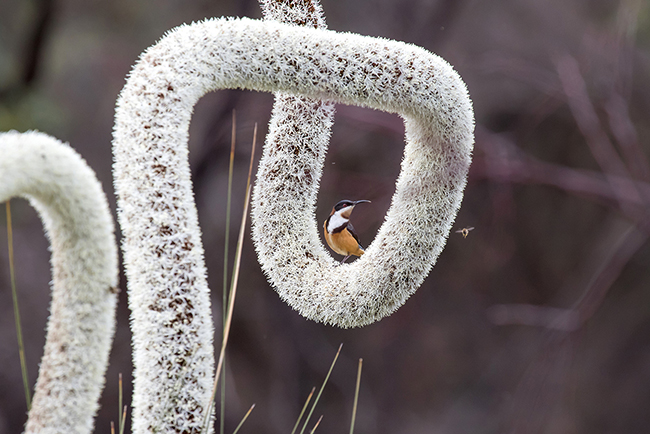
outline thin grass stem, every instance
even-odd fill
[[[245,200],[236,251],[234,270],[232,278],[232,283],[228,305],[228,310],[225,323],[222,344],[216,370],[214,384],[210,400],[206,408],[206,412],[204,420],[204,432],[208,433],[209,418],[212,410],[220,376],[225,356],[225,350],[227,345],[232,319],[234,308],[234,300],[235,300],[243,246],[243,241],[248,210],[250,200],[250,196],[252,169],[254,159],[257,133],[257,122],[254,128],[252,149],[247,182]]]
[[[353,434],[356,418],[357,409],[358,401],[360,386],[360,382],[362,370],[363,359],[360,357],[358,365],[358,371],[355,390],[354,400],[353,404],[352,417],[351,421],[350,434]]]
[[[308,415],[305,421],[300,433],[303,434],[314,410],[326,385],[335,364],[342,348],[343,344],[341,343],[336,354],[334,359],[327,374],[319,391],[316,397]]]
[[[323,416],[322,414],[310,432],[310,434],[314,434],[314,433],[319,425],[323,418]]]
[[[118,375],[118,433],[123,434],[124,432],[127,409],[126,405],[123,406],[123,377],[121,372]],[[111,421],[111,434],[115,434],[115,426],[113,421]]]
[[[294,434],[310,401],[312,397],[315,392],[315,387],[313,387],[302,409],[291,433],[292,434]]]
[[[223,283],[222,304],[222,327],[223,333],[225,333],[226,316],[228,308],[228,265],[229,243],[231,209],[232,183],[234,168],[234,159],[236,139],[236,113],[233,109],[232,116],[231,139],[227,193],[226,208],[226,221],[225,226],[224,249]],[[221,391],[220,414],[220,434],[225,434],[225,402],[226,386],[225,366],[221,375]],[[222,335],[222,342],[223,341],[225,334]]]
[[[118,378],[118,428],[121,432],[121,428],[123,425],[122,417],[123,395],[123,382],[122,373],[119,373]]]
[[[119,428],[119,434],[124,434],[125,427],[125,423],[127,412],[127,407],[128,406],[124,405],[122,414],[121,423],[121,424]]]
[[[252,411],[255,407],[255,404],[253,404],[244,416],[236,428],[233,432],[233,434],[236,434],[244,423]]]
[[[31,398],[28,375],[22,331],[16,285],[14,262],[13,237],[12,223],[10,203],[9,199],[6,203],[7,234],[8,242],[8,252],[10,272],[10,276],[12,295],[15,323],[16,328],[20,362],[27,409],[29,411],[31,407]]]

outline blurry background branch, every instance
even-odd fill
[[[3,83],[0,89],[0,100],[19,98],[21,93],[29,89],[37,78],[43,59],[43,53],[50,27],[52,25],[54,9],[54,0],[34,0],[29,24],[23,27],[22,41],[19,44],[20,48],[18,51],[18,70],[12,82],[8,83]]]

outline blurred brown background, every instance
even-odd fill
[[[317,433],[348,432],[358,358],[364,359],[356,433],[646,433],[650,424],[650,258],[650,162],[650,5],[642,0],[497,1],[459,0],[322,0],[329,28],[413,42],[445,57],[467,82],[476,113],[476,149],[465,197],[455,228],[476,227],[466,239],[454,232],[425,284],[394,315],[363,329],[343,330],[307,321],[281,302],[262,274],[247,236],[227,366],[227,432],[231,432],[252,402],[258,404],[241,433],[289,433],[312,386],[320,386],[340,342],[345,345],[313,419],[325,415]],[[0,130],[40,129],[72,144],[97,173],[115,210],[111,174],[111,133],[115,100],[137,55],[174,26],[212,16],[261,16],[255,0],[131,1],[3,0],[0,9]],[[190,154],[217,325],[220,321],[226,184],[232,110],[236,108],[238,137],[233,222],[239,221],[254,123],[265,133],[273,98],[270,94],[224,90],[204,97],[197,105],[191,128]],[[318,220],[324,220],[334,202],[344,198],[373,200],[371,205],[358,208],[352,220],[367,245],[381,223],[393,192],[403,148],[403,125],[397,116],[339,105],[319,198]],[[30,378],[34,384],[43,345],[49,300],[49,254],[39,218],[24,200],[12,201],[18,285]],[[4,209],[0,239],[0,434],[21,432],[26,418],[10,292]],[[122,277],[117,333],[95,432],[107,434],[118,413],[117,378],[123,372],[127,404],[131,393],[131,347],[125,281]]]

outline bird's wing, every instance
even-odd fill
[[[358,235],[355,230],[352,224],[348,222],[347,227],[348,230],[354,238],[362,249],[363,249],[363,247],[360,242]]]

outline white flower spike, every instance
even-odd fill
[[[402,114],[407,122],[407,148],[392,207],[376,240],[363,258],[348,268],[336,266],[322,247],[315,219],[316,200],[329,138],[329,125],[322,121],[323,115],[311,115],[304,107],[275,104],[252,201],[253,235],[262,267],[282,298],[303,315],[314,320],[344,327],[362,326],[376,321],[393,312],[417,289],[431,269],[445,242],[461,201],[473,143],[473,114],[464,83],[444,61],[429,53],[418,56],[416,47],[408,46],[408,55],[399,61],[406,44],[388,43],[383,47],[378,42],[374,47],[367,47],[371,55],[356,63],[352,62],[365,48],[347,48],[333,52],[339,63],[333,62],[333,69],[357,76],[360,95],[380,99],[375,106],[361,99],[355,103]],[[321,82],[339,80],[345,86],[353,83],[343,74],[334,74]],[[381,101],[383,92],[391,93],[392,101]],[[413,130],[422,129],[417,134],[409,133],[409,123]]]
[[[66,433],[83,434],[91,432],[100,394],[104,384],[109,352],[114,334],[118,267],[113,223],[106,198],[94,173],[73,149],[48,135],[36,132],[20,133],[13,131],[0,134],[0,203],[15,197],[26,197],[40,214],[51,246],[51,259],[53,279],[51,313],[48,321],[46,343],[25,432],[44,434]]]
[[[134,336],[134,432],[148,432],[167,425],[181,431],[194,431],[199,425],[212,385],[212,324],[200,233],[190,177],[187,143],[192,108],[201,96],[212,90],[234,88],[286,93],[333,102],[359,105],[401,114],[406,124],[406,148],[393,202],[379,234],[358,262],[338,267],[320,242],[315,215],[315,202],[327,144],[328,112],[319,119],[306,119],[298,142],[281,129],[292,125],[276,117],[296,117],[300,123],[304,114],[275,110],[271,126],[278,137],[267,140],[253,197],[253,236],[262,267],[282,298],[306,317],[342,327],[363,326],[395,311],[423,281],[444,245],[460,203],[470,162],[473,140],[473,113],[465,85],[449,64],[424,49],[404,43],[268,21],[264,22],[247,19],[214,19],[175,28],[140,56],[118,100],[114,136],[114,170]],[[174,414],[186,416],[168,421]]]
[[[249,19],[215,19],[176,28],[141,56],[118,100],[114,137],[115,177],[134,324],[136,370],[140,369],[138,359],[156,361],[167,370],[182,361],[202,364],[211,358],[211,325],[203,255],[187,157],[188,128],[194,103],[204,94],[217,89],[238,88],[294,94],[399,113],[406,122],[405,154],[392,205],[381,229],[364,256],[353,264],[337,267],[320,242],[315,215],[315,200],[327,143],[278,141],[276,147],[265,147],[255,187],[253,207],[254,239],[262,267],[282,298],[302,314],[317,321],[347,327],[367,325],[396,310],[427,276],[443,246],[462,198],[473,145],[473,113],[465,85],[449,64],[422,48],[400,42]],[[184,354],[165,354],[163,343],[171,337],[187,344]],[[206,364],[205,374],[190,385],[208,397],[211,364]],[[137,374],[136,389],[139,381],[159,382],[158,372],[154,370]],[[178,315],[163,314],[156,306],[177,305]],[[178,401],[197,408],[205,399],[184,401]],[[180,381],[184,367],[179,365],[172,381]]]

